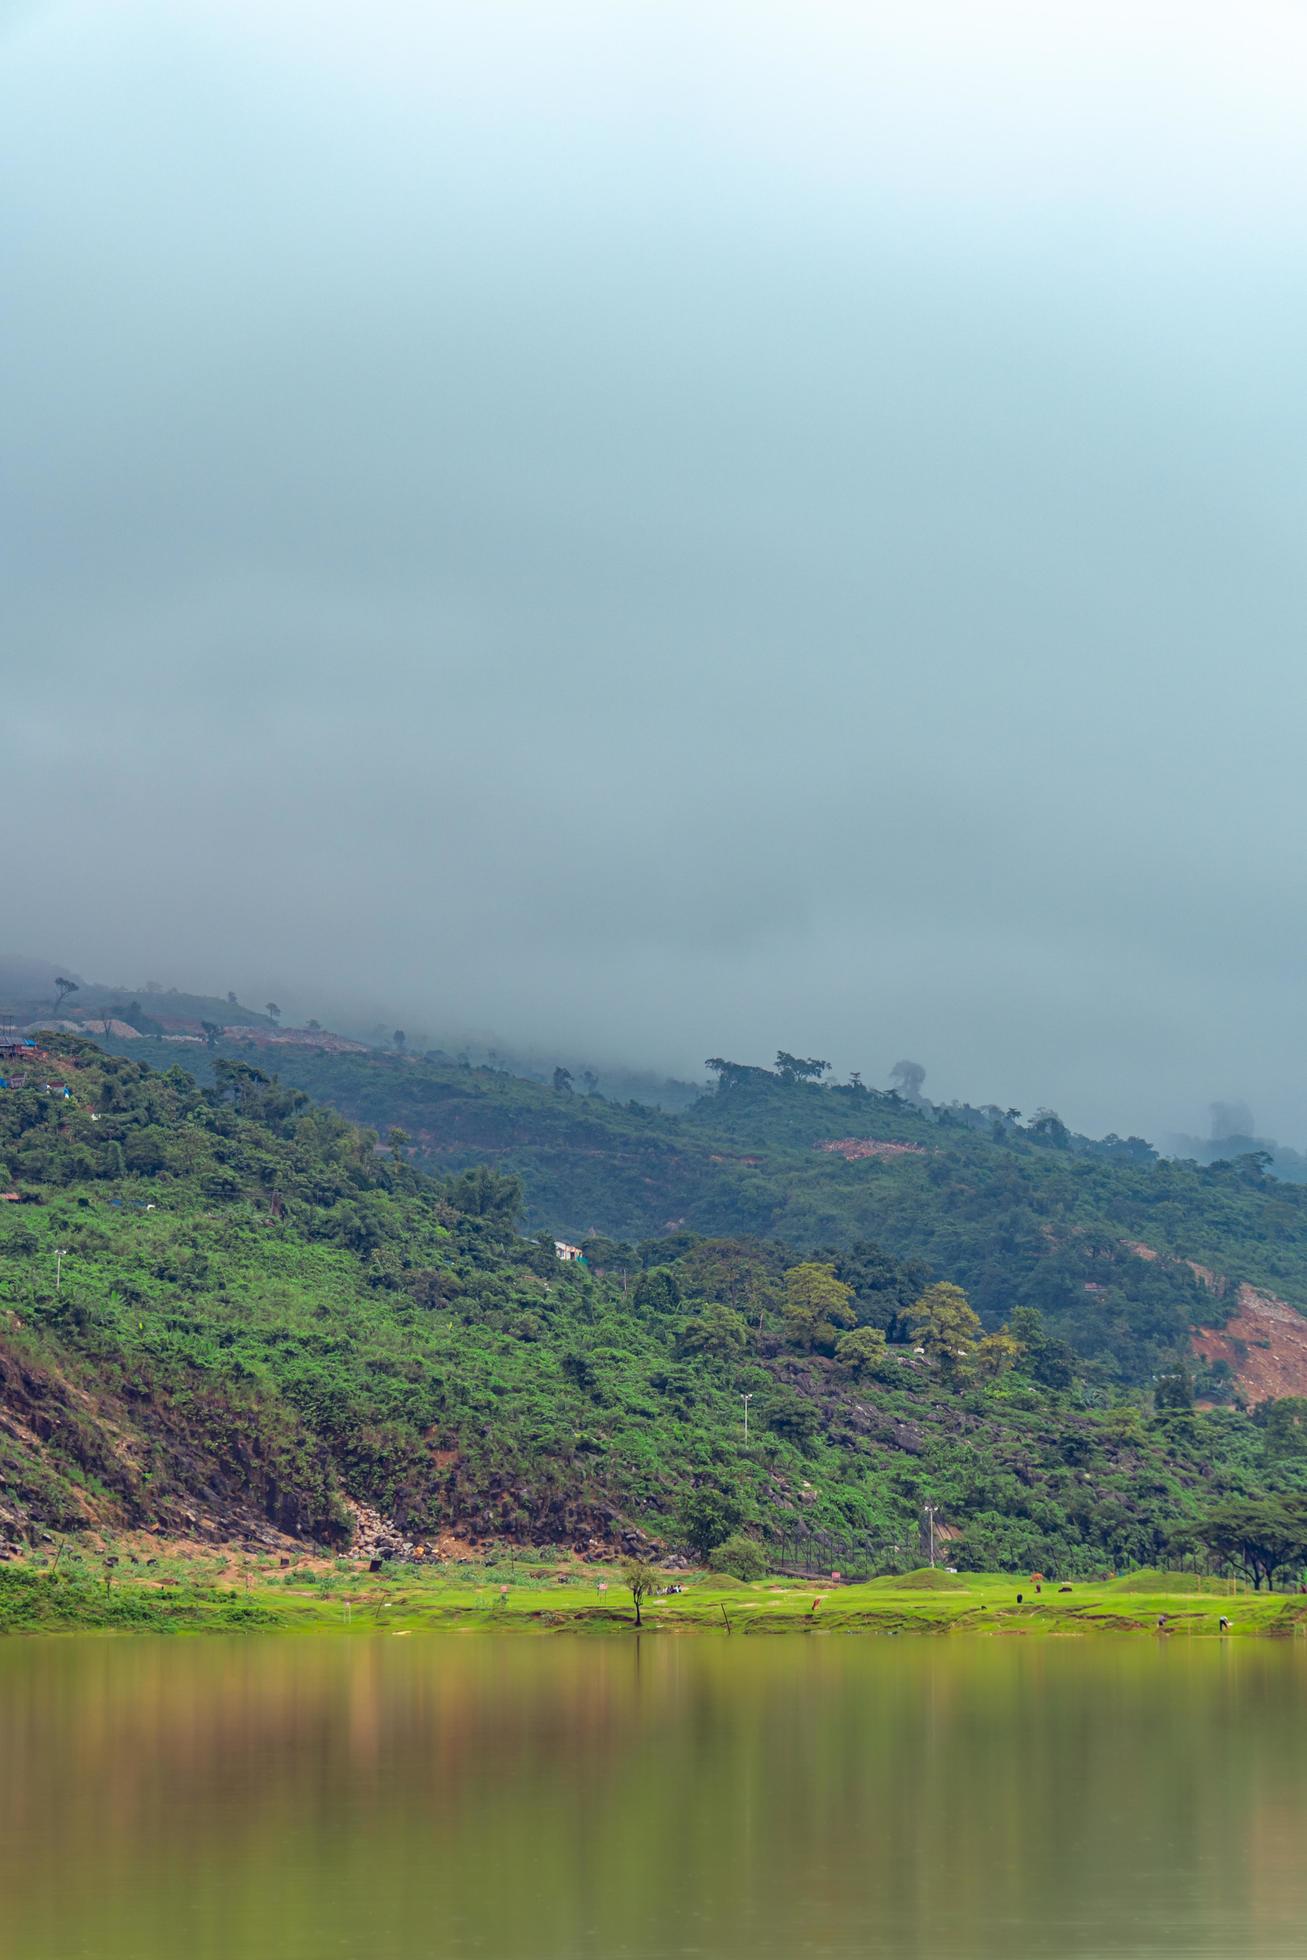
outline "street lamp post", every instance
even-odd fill
[[[935,1549],[935,1507],[932,1503],[928,1503],[924,1506],[927,1515],[929,1530],[929,1565],[934,1568],[936,1562]]]
[[[753,1392],[742,1392],[741,1398],[743,1403],[744,1417],[744,1439],[747,1443],[748,1437],[749,1404],[753,1397]]]
[[[55,1252],[56,1262],[56,1290],[61,1292],[61,1271],[63,1258],[68,1255],[68,1248],[57,1248]]]

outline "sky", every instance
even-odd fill
[[[795,0],[477,0],[0,2],[4,678],[0,734],[5,950],[62,961],[92,978],[210,988],[320,1016],[366,1007],[437,1039],[465,1033],[694,1075],[708,1053],[761,1062],[782,1046],[882,1082],[903,1055],[927,1065],[927,1093],[1058,1111],[1091,1132],[1199,1130],[1211,1099],[1247,1099],[1264,1134],[1307,1140],[1302,1029],[1307,396],[1307,15],[1299,5]]]

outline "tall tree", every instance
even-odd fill
[[[703,1557],[715,1546],[725,1540],[740,1523],[743,1515],[740,1503],[733,1495],[709,1485],[702,1485],[690,1492],[681,1505],[678,1521],[681,1534],[692,1551]]]
[[[864,1325],[841,1334],[836,1345],[835,1356],[838,1367],[844,1372],[855,1378],[877,1377],[889,1371],[895,1364],[890,1361],[884,1330]]]
[[[809,1261],[795,1266],[784,1274],[783,1317],[787,1336],[797,1347],[833,1350],[839,1330],[856,1324],[852,1287],[837,1278],[833,1265]]]
[[[908,1312],[913,1338],[947,1375],[957,1374],[960,1365],[980,1342],[983,1327],[961,1287],[949,1282],[936,1282],[925,1290]]]
[[[720,1359],[735,1359],[744,1352],[748,1337],[748,1325],[738,1312],[721,1302],[703,1302],[694,1314],[682,1322],[677,1333],[677,1350],[680,1355],[699,1354]]]
[[[635,1625],[639,1628],[642,1623],[641,1607],[643,1601],[655,1591],[658,1576],[656,1570],[644,1560],[629,1558],[622,1563],[623,1580],[631,1594],[635,1610]]]
[[[778,1051],[775,1066],[777,1072],[788,1082],[817,1080],[831,1068],[829,1062],[815,1058],[802,1058],[783,1051]]]
[[[748,1082],[768,1082],[773,1079],[769,1071],[752,1066],[731,1061],[723,1057],[710,1057],[705,1060],[705,1067],[717,1075],[719,1094],[744,1086]]]
[[[1219,1506],[1193,1524],[1193,1535],[1218,1558],[1240,1565],[1259,1591],[1264,1581],[1270,1588],[1277,1570],[1284,1566],[1299,1567],[1307,1557],[1307,1497],[1298,1495],[1285,1500],[1235,1500]]]
[[[445,1181],[441,1188],[442,1195],[453,1208],[466,1216],[475,1217],[503,1226],[512,1225],[520,1212],[523,1199],[523,1184],[518,1176],[500,1174],[483,1164],[469,1168]]]

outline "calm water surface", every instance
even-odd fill
[[[863,1956],[865,1960],[960,1960],[960,1956],[1302,1956],[1307,1953],[1307,1648],[1265,1643],[1056,1643],[856,1639],[535,1641],[449,1635],[406,1639],[56,1640],[0,1644],[0,1952],[6,1960],[497,1960],[677,1956]]]

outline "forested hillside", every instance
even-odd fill
[[[1100,1380],[1143,1385],[1188,1349],[1194,1327],[1222,1324],[1246,1282],[1307,1310],[1307,1188],[1279,1182],[1256,1154],[1207,1166],[1161,1159],[1141,1140],[1077,1138],[1049,1112],[1021,1122],[1016,1112],[930,1104],[852,1084],[828,1084],[791,1056],[773,1071],[720,1062],[718,1089],[681,1114],[669,1114],[580,1093],[568,1079],[552,1088],[508,1074],[381,1052],[279,1051],[275,1065],[283,1079],[379,1130],[402,1127],[411,1161],[436,1173],[484,1163],[522,1176],[528,1223],[582,1241],[592,1237],[633,1245],[682,1233],[773,1237],[803,1251],[846,1247],[867,1239],[965,1286],[987,1325],[996,1327],[1014,1304],[1034,1305]],[[1233,1392],[1227,1363],[1219,1361],[1201,1385],[1216,1400]],[[177,1052],[160,1043],[136,1043],[127,1051],[165,1061]],[[198,1071],[241,1048],[222,1043],[210,1054],[193,1049]]]
[[[1168,1370],[1148,1393],[1120,1402],[1030,1303],[1014,1298],[987,1337],[933,1248],[919,1261],[848,1236],[820,1258],[796,1238],[676,1234],[636,1246],[593,1240],[587,1262],[561,1262],[551,1235],[523,1237],[519,1179],[483,1161],[433,1181],[412,1163],[402,1134],[379,1139],[242,1061],[213,1056],[211,1086],[56,1036],[0,1093],[0,1256],[0,1526],[161,1525],[228,1536],[262,1521],[325,1542],[349,1537],[348,1499],[375,1506],[410,1534],[608,1547],[652,1542],[704,1551],[739,1531],[776,1542],[831,1534],[870,1560],[914,1564],[927,1501],[956,1563],[1081,1571],[1162,1554],[1180,1526],[1223,1498],[1307,1486],[1300,1405],[1195,1413],[1184,1373]],[[562,1095],[539,1105],[558,1126],[646,1121],[635,1114],[575,1111]],[[500,1083],[465,1084],[465,1100],[493,1107]]]

